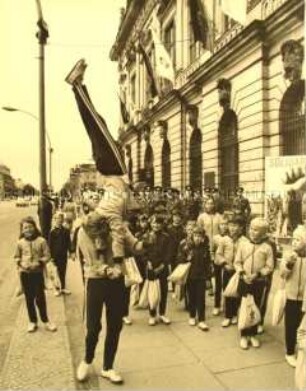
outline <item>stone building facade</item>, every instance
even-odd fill
[[[251,202],[254,214],[264,214],[265,160],[267,156],[306,155],[305,132],[304,80],[302,72],[304,29],[304,2],[300,0],[254,0],[248,2],[247,21],[244,26],[226,16],[222,11],[219,0],[201,0],[207,12],[211,39],[213,43],[211,52],[194,40],[190,22],[189,0],[130,0],[123,15],[116,39],[110,54],[111,59],[118,62],[119,80],[122,96],[131,117],[127,124],[121,123],[119,140],[126,152],[126,160],[130,175],[134,182],[144,181],[152,185],[170,186],[183,190],[187,184],[200,189],[204,186],[218,186],[229,200],[236,186],[242,186]],[[141,39],[149,57],[153,59],[154,46],[148,32],[153,11],[159,3],[158,17],[161,23],[161,37],[172,58],[176,76],[174,85],[163,79],[158,80],[162,93],[157,97],[151,97],[149,80],[143,59],[137,48],[137,42]],[[282,45],[289,40],[289,46]]]

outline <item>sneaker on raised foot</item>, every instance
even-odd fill
[[[221,325],[224,329],[225,328],[229,327],[231,323],[231,319],[227,318],[226,318],[222,321]]]
[[[245,350],[248,349],[248,339],[245,337],[241,337],[240,341],[240,345],[241,349]]]
[[[218,316],[220,313],[220,308],[215,307],[212,312],[212,313],[214,316]]]
[[[260,342],[255,336],[251,336],[253,337],[250,337],[250,340],[252,347],[257,348],[261,347],[260,346]]]
[[[204,321],[202,321],[198,323],[198,328],[202,330],[203,331],[208,331],[209,329],[209,328]]]
[[[69,84],[73,85],[77,83],[81,83],[83,79],[84,73],[87,66],[84,59],[82,59],[77,62],[67,76],[66,75],[65,81]]]
[[[191,326],[195,326],[196,324],[196,319],[194,318],[190,318],[188,322],[189,325]]]
[[[51,332],[55,332],[57,329],[56,325],[50,322],[46,322],[45,324],[44,322],[44,326],[46,330]]]
[[[285,358],[287,362],[291,367],[295,368],[297,363],[296,357],[293,355],[285,355]]]
[[[37,324],[32,322],[30,322],[27,328],[27,332],[32,333],[36,331],[37,329]]]
[[[77,373],[76,374],[77,380],[81,382],[86,380],[88,378],[90,369],[90,364],[87,364],[84,360],[83,362],[82,360],[77,369]]]
[[[115,384],[122,384],[123,382],[123,380],[120,374],[113,369],[106,370],[102,369],[101,372],[101,376],[109,380],[110,381]]]
[[[148,323],[150,326],[155,326],[157,322],[156,323],[156,318],[152,317],[150,317]]]
[[[123,323],[126,325],[131,325],[132,323],[131,319],[128,317],[123,317]]]
[[[167,325],[169,325],[171,322],[169,318],[164,315],[160,315],[159,320],[160,318],[161,322]]]

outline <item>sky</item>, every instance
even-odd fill
[[[112,134],[116,137],[119,124],[118,81],[117,63],[110,61],[109,54],[117,33],[120,19],[120,8],[125,6],[126,0],[41,0],[44,19],[48,23],[50,37],[45,48],[45,74],[46,128],[54,150],[52,164],[52,180],[55,190],[59,190],[69,176],[69,169],[77,164],[92,162],[91,145],[81,120],[71,88],[64,79],[78,59],[85,58],[88,65],[84,79],[96,109],[105,119]],[[37,12],[35,0],[0,0],[0,48],[1,52],[0,73],[0,107],[9,106],[31,113],[33,116],[20,112],[8,112],[0,109],[0,162],[10,167],[13,178],[21,178],[24,183],[30,183],[39,189],[39,123],[34,117],[39,115],[39,80],[38,41],[35,35],[37,31]]]

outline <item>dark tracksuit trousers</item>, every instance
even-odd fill
[[[157,278],[159,280],[160,284],[160,292],[161,296],[159,306],[159,315],[163,316],[166,312],[167,303],[168,287],[168,282],[167,278],[168,274],[165,270],[167,269],[165,268],[160,274]],[[157,313],[157,309],[151,310],[150,308],[149,312],[151,317],[155,317]]]
[[[122,321],[124,310],[124,296],[125,292],[124,279],[122,278],[112,280],[104,278],[88,279],[86,290],[86,302],[87,306],[86,311],[86,319],[87,331],[85,343],[86,344],[85,361],[89,364],[93,361],[96,347],[98,342],[100,332],[102,328],[101,322],[102,312],[104,305],[106,310],[106,335],[104,345],[104,353],[103,368],[106,370],[112,369],[119,342],[120,334],[122,327]]]
[[[206,287],[206,283],[205,279],[188,279],[186,285],[188,296],[189,302],[188,307],[190,318],[194,318],[198,315],[198,321],[200,322],[205,320],[205,301]]]
[[[57,268],[59,277],[61,284],[61,288],[64,289],[65,289],[66,284],[65,283],[66,278],[67,262],[67,257],[65,260],[65,258],[63,259],[54,259],[54,262]]]
[[[124,294],[124,306],[123,317],[127,317],[129,316],[130,298],[131,291],[131,287],[125,287]]]
[[[292,355],[295,353],[295,349],[297,340],[297,330],[301,322],[303,316],[302,309],[302,301],[294,300],[287,299],[285,309],[285,331],[286,353],[288,355]]]
[[[225,318],[230,319],[237,316],[238,308],[238,298],[226,297],[224,298],[225,308]],[[236,270],[229,270],[223,269],[223,289],[224,291],[229,281],[234,274]]]
[[[33,323],[37,323],[38,319],[37,320],[36,306],[37,306],[41,320],[44,323],[48,322],[46,299],[44,289],[44,280],[42,272],[33,272],[31,273],[21,272],[20,275],[21,284],[24,292],[28,314],[29,320]]]
[[[213,263],[214,271],[215,283],[214,300],[214,304],[215,308],[220,308],[221,306],[222,285],[222,266],[214,264]]]

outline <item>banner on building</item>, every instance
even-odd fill
[[[270,225],[270,231],[279,237],[286,237],[291,236],[294,229],[300,224],[306,221],[306,156],[281,156],[279,157],[266,157],[265,162],[265,213]]]
[[[202,0],[188,0],[189,7],[190,11],[191,25],[194,37],[195,42],[202,42],[203,48],[208,50],[208,51],[212,52],[213,48],[213,35],[212,31],[213,23],[209,18]]]
[[[155,60],[155,66],[156,74],[160,77],[164,78],[170,81],[174,84],[175,74],[171,57],[160,38],[160,23],[156,14],[154,11],[152,21],[150,28],[154,44],[155,52],[154,50]]]
[[[152,97],[159,95],[158,85],[156,80],[151,62],[151,61],[143,46],[141,42],[139,42],[139,52],[141,53],[150,81],[150,86]]]
[[[221,8],[223,12],[231,18],[243,25],[247,24],[246,23],[247,17],[247,0],[221,0]]]

